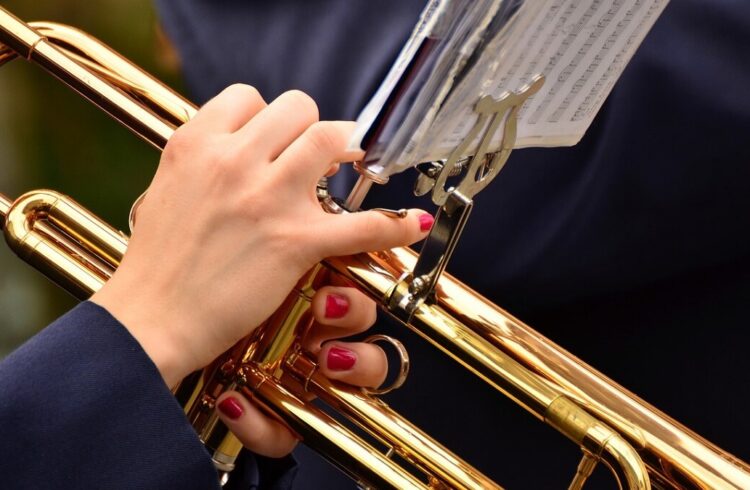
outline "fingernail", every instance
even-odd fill
[[[348,350],[336,347],[333,347],[328,351],[327,362],[329,369],[336,371],[343,371],[351,369],[354,365],[356,361],[356,357],[354,353]]]
[[[326,318],[340,318],[347,314],[349,307],[349,303],[347,298],[343,296],[334,294],[330,294],[326,296],[325,314]]]
[[[419,218],[420,227],[421,231],[429,231],[434,223],[434,217],[427,213],[423,213]]]
[[[243,409],[237,399],[233,397],[228,397],[221,402],[218,406],[218,408],[222,414],[233,420],[238,419],[243,413]]]

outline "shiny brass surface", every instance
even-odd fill
[[[51,279],[64,287],[76,297],[83,299],[101,287],[119,263],[127,245],[127,239],[69,198],[53,191],[42,190],[24,194],[10,206],[5,217],[4,231],[7,242],[18,256],[33,265]]]
[[[487,300],[448,274],[443,274],[436,290],[436,305],[426,307],[412,319],[408,326],[475,372],[486,381],[518,401],[520,405],[541,419],[557,391],[621,434],[637,452],[653,479],[670,488],[750,488],[750,466],[712,444],[628,391]],[[405,270],[411,270],[416,261],[416,254],[408,249],[395,249],[389,252],[361,256],[328,259],[326,263],[375,297],[385,295]],[[483,364],[491,359],[490,365],[500,370],[510,369],[510,373],[497,377],[494,369],[488,371]],[[501,359],[500,352],[517,362],[508,363]],[[479,337],[492,346],[489,352],[487,344],[477,342]],[[513,386],[502,388],[509,380]]]
[[[281,385],[272,377],[255,368],[247,368],[247,387],[241,391],[247,398],[259,403],[271,413],[277,414],[279,420],[283,422],[305,442],[312,445],[323,456],[366,488],[421,489],[430,488],[401,468],[371,445],[367,443],[314,406],[306,403]]]
[[[0,193],[0,217],[3,221],[0,224],[1,228],[4,224],[4,220],[12,204],[12,201],[5,196]]]
[[[301,380],[306,379],[310,391],[363,428],[373,437],[412,464],[446,484],[450,488],[497,488],[496,484],[410,423],[377,399],[360,390],[333,382],[321,374],[314,371],[314,362],[306,356],[298,356],[290,362],[289,370]]]
[[[364,486],[374,488],[497,488],[491,481],[366,392],[337,384],[319,374],[310,356],[299,347],[311,321],[310,298],[335,273],[349,279],[383,306],[390,305],[402,278],[413,270],[417,256],[407,248],[392,251],[329,259],[302,278],[278,311],[262,326],[200,372],[193,373],[174,388],[174,393],[221,471],[229,471],[241,446],[218,420],[212,409],[217,396],[227,389],[238,389],[295,432],[300,438]],[[649,479],[665,488],[750,488],[750,468],[636,397],[445,273],[434,288],[434,300],[425,301],[406,311],[390,311],[395,317],[541,420],[558,430],[581,447],[584,457],[570,488],[580,488],[597,461],[610,468],[621,487],[650,489]],[[51,23],[25,24],[0,7],[0,64],[21,56],[40,65],[156,147],[162,149],[175,129],[194,114],[197,108],[92,37],[74,29]],[[17,253],[81,300],[99,288],[115,270],[127,246],[127,238],[66,197],[50,190],[29,193],[14,201],[0,194],[0,216],[7,241]],[[313,393],[343,414],[363,433],[359,435],[305,401]],[[390,458],[393,453],[414,466],[405,468]]]
[[[0,42],[4,45],[0,52],[0,64],[18,57],[24,58],[37,64],[157,148],[162,149],[175,129],[195,113],[196,106],[187,101],[121,56],[95,38],[70,27],[52,23],[39,23],[39,31],[15,17],[4,8],[0,8]]]

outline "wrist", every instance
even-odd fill
[[[171,388],[196,368],[189,361],[190,357],[187,349],[181,346],[179,336],[172,334],[170,327],[173,322],[167,319],[160,309],[148,306],[148,302],[139,301],[138,295],[129,290],[127,294],[121,294],[119,285],[112,279],[99,291],[92,296],[89,300],[104,308],[128,330],[156,366],[166,385]]]

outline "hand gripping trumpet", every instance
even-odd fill
[[[213,415],[213,402],[223,390],[238,389],[284,423],[307,444],[366,488],[498,488],[493,482],[394,412],[371,393],[337,384],[319,374],[311,357],[298,347],[310,322],[309,297],[332,273],[344,276],[380,304],[384,310],[542,421],[561,432],[581,448],[583,456],[570,488],[581,488],[598,461],[610,469],[620,488],[750,488],[750,467],[705,440],[635,396],[443,272],[472,206],[471,198],[489,183],[505,162],[514,140],[514,111],[544,80],[540,78],[519,92],[477,103],[479,119],[471,140],[480,135],[480,143],[467,165],[467,177],[454,189],[444,190],[445,179],[458,161],[459,149],[446,163],[423,170],[418,186],[440,206],[433,230],[419,255],[404,249],[328,259],[304,276],[279,310],[263,326],[203,370],[185,379],[173,390],[224,479],[230,474],[241,445]],[[162,149],[175,129],[194,115],[196,107],[97,40],[71,27],[47,22],[24,23],[0,7],[0,64],[20,57],[35,62],[158,149]],[[12,250],[79,299],[85,299],[110,277],[126,250],[128,238],[62,194],[41,189],[12,200],[0,194],[0,225]],[[353,424],[350,429],[307,402],[307,390],[344,415]],[[503,150],[486,156],[483,144],[504,120]],[[333,212],[344,212],[320,189],[321,203]],[[368,443],[355,429],[370,436]]]

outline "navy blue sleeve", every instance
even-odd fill
[[[53,488],[162,489],[219,489],[217,475],[207,453],[150,359],[130,333],[104,309],[90,302],[84,302],[38,334],[0,363],[0,479],[4,488],[23,489]]]

